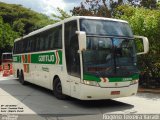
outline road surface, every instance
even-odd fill
[[[139,93],[135,96],[120,98],[118,98],[110,100],[88,101],[81,101],[73,98],[69,98],[66,100],[59,100],[54,97],[51,91],[35,85],[29,84],[25,86],[21,85],[18,81],[11,76],[12,77],[3,78],[5,77],[0,77],[0,110],[1,108],[0,115],[0,119],[4,120],[8,117],[14,118],[16,120],[25,120],[29,119],[36,120],[100,120],[105,119],[103,114],[160,114],[160,98],[160,94],[146,93]]]

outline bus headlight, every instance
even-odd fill
[[[93,81],[83,80],[83,83],[87,85],[95,86],[99,87],[99,85],[97,81]]]
[[[130,85],[137,84],[138,82],[138,80],[132,80],[130,83]]]

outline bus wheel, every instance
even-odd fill
[[[17,70],[17,78],[19,78],[19,70]]]
[[[21,71],[19,75],[19,80],[22,85],[25,85],[26,83],[24,79],[23,71]]]
[[[66,98],[66,97],[62,92],[62,86],[59,78],[55,78],[53,86],[54,87],[54,91],[53,92],[55,97],[62,100]]]

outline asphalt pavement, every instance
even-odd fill
[[[73,98],[69,98],[66,100],[59,100],[53,96],[52,91],[43,88],[32,84],[29,84],[25,86],[21,85],[18,80],[16,80],[13,76],[7,77],[2,77],[1,75],[0,80],[0,103],[1,109],[0,114],[0,119],[4,120],[7,118],[13,118],[16,120],[26,120],[30,119],[35,120],[100,120],[105,119],[103,115],[108,114],[160,114],[160,94],[141,92],[139,93],[135,96],[126,97],[122,98],[118,98],[110,100],[85,101],[81,101]]]

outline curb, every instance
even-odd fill
[[[160,94],[160,88],[150,89],[143,88],[139,88],[138,91],[139,92],[149,93],[153,93]]]

